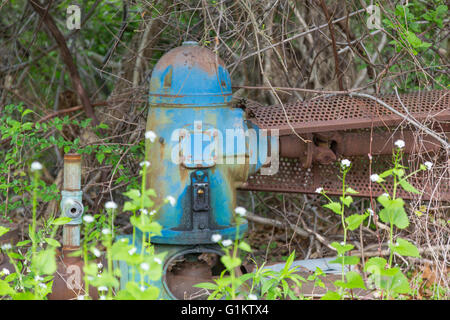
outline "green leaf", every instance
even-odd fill
[[[327,291],[324,296],[322,296],[320,300],[341,300],[342,297],[339,294],[339,293],[332,291]]]
[[[19,242],[15,245],[18,247],[26,245],[29,243],[31,243],[31,240],[26,240]]]
[[[420,258],[420,256],[418,248],[407,240],[401,238],[397,238],[397,245],[391,246],[391,249],[402,256],[408,256],[413,257]]]
[[[336,214],[341,215],[341,204],[337,202],[332,202],[322,206],[331,210],[336,213]]]
[[[415,35],[416,34],[410,31],[407,31],[406,34],[406,38],[407,40],[413,48],[418,48],[422,45],[422,41]]]
[[[353,202],[353,198],[350,196],[346,196],[344,199],[341,195],[340,199],[343,204],[348,207],[349,207],[352,202]]]
[[[241,265],[241,259],[237,257],[233,258],[234,257],[226,256],[226,255],[221,257],[221,260],[225,267],[229,270],[231,270]]]
[[[135,200],[139,200],[141,196],[140,191],[136,189],[132,189],[128,191],[123,194],[125,195],[131,199],[137,201]]]
[[[388,176],[392,175],[393,171],[393,169],[390,169],[383,172],[384,173],[379,174],[379,177],[384,178],[388,177]]]
[[[200,283],[193,285],[193,287],[202,288],[210,290],[215,290],[219,287],[215,284],[210,282],[204,282]]]
[[[59,242],[57,240],[50,238],[45,238],[44,240],[50,245],[55,247],[59,247],[61,246]]]
[[[338,254],[338,255],[342,255],[351,250],[354,248],[354,245],[349,244],[341,245],[341,244],[337,242],[334,242],[330,244],[330,245],[337,250]]]
[[[13,296],[13,300],[37,300],[37,298],[33,293],[29,292],[22,292],[18,293]]]
[[[383,222],[396,225],[400,229],[406,228],[409,224],[409,220],[407,215],[404,209],[404,203],[403,199],[399,198],[391,200],[386,200],[387,197],[383,196],[379,196],[378,201],[385,207],[379,212],[380,218]],[[380,199],[384,199],[381,203]]]
[[[10,296],[15,294],[15,291],[9,285],[7,281],[1,280],[0,281],[0,296],[3,296],[10,295]]]
[[[362,215],[355,214],[351,215],[346,218],[345,219],[346,224],[347,222],[348,229],[352,230],[352,231],[358,228],[365,219],[366,219],[368,215],[367,213]]]
[[[53,220],[51,224],[54,225],[62,225],[66,224],[71,221],[72,221],[72,218],[68,217],[60,217]]]
[[[355,289],[357,288],[366,289],[364,282],[360,274],[356,272],[352,271],[348,271],[345,275],[345,277],[347,281],[345,282],[338,280],[334,282],[334,285],[340,287],[348,289]]]
[[[358,194],[359,192],[355,190],[350,187],[347,187],[346,189],[346,193],[353,194]]]
[[[100,152],[99,151],[96,155],[96,158],[100,165],[101,164],[102,164],[105,157],[105,154]]]
[[[10,229],[2,226],[0,226],[0,237],[7,233]]]
[[[400,272],[397,272],[392,278],[390,289],[391,290],[397,293],[402,294],[406,294],[410,292],[410,288],[408,280],[404,274]]]
[[[22,113],[22,119],[24,117],[28,114],[33,112],[33,110],[29,109],[25,109]]]
[[[420,194],[420,192],[414,187],[405,180],[399,180],[399,183],[401,186],[405,191],[417,194]]]
[[[380,274],[382,269],[383,270],[384,270],[387,264],[387,263],[386,259],[378,257],[372,257],[366,262],[365,266],[364,271],[371,273],[376,273]]]
[[[57,268],[56,264],[55,257],[56,254],[54,249],[52,248],[47,248],[47,249],[37,252],[35,257],[33,259],[33,265],[36,269],[38,274],[43,275],[51,275],[55,272]]]
[[[133,212],[137,210],[138,207],[133,203],[129,201],[126,201],[124,204],[123,211],[129,211]]]
[[[238,246],[238,248],[242,250],[247,252],[251,252],[252,251],[250,245],[243,241],[241,241]]]
[[[143,232],[148,232],[153,234],[154,235],[161,235],[162,226],[157,222],[153,221],[152,222],[150,217],[146,215],[140,215],[139,217],[133,216],[130,219],[131,224],[133,225]]]
[[[400,168],[398,169],[393,169],[393,173],[397,176],[401,178],[403,175],[404,177],[405,171],[405,170]]]
[[[334,260],[333,260],[328,263],[334,263],[342,265],[342,263],[346,265],[356,265],[359,263],[360,259],[359,257],[355,256],[345,256],[341,257],[338,257]]]

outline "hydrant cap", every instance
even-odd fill
[[[230,76],[223,61],[209,49],[199,46],[197,42],[193,41],[185,41],[182,45],[171,50],[162,56],[153,69],[150,84],[149,100],[151,104],[173,105],[190,107],[203,106],[212,106],[223,105],[229,103],[232,97],[231,82]]]

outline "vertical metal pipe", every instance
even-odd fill
[[[64,176],[61,204],[61,215],[72,218],[72,221],[63,226],[63,247],[78,247],[80,244],[80,227],[83,210],[81,184],[81,155],[77,154],[64,154]]]
[[[81,191],[81,155],[77,154],[64,154],[64,175],[63,190],[68,191]]]

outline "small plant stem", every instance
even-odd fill
[[[235,241],[233,249],[233,261],[236,259],[238,246],[239,238],[239,233],[240,219],[239,217],[236,226],[236,232]],[[231,281],[232,296],[232,300],[235,300],[236,297],[235,292],[235,268],[232,268],[231,272],[231,276],[232,282]]]
[[[88,230],[88,226],[86,223],[84,230],[83,249],[83,253],[84,265],[87,266],[88,264],[88,257],[87,246]],[[84,277],[85,283],[85,295],[88,296],[89,296],[89,282],[88,277],[85,273]]]
[[[144,209],[144,203],[146,187],[145,172],[146,174],[147,165],[148,164],[144,163],[142,171],[141,189],[140,208],[141,210]],[[141,261],[143,257],[144,255],[145,243],[146,235],[145,237],[145,232],[142,232],[141,252],[140,251]],[[142,287],[144,284],[144,276],[143,272],[140,271],[140,283]],[[142,210],[141,213],[142,215]]]
[[[142,237],[141,250],[140,254],[141,258],[141,261],[144,255],[145,241],[146,237],[145,232],[142,232]],[[141,271],[140,274],[140,283],[142,287],[144,284],[144,275]]]
[[[344,170],[343,174],[342,185],[342,196],[341,217],[341,221],[344,231],[344,237],[343,241],[345,247],[346,242],[347,228],[346,228],[344,212],[345,210],[345,206],[344,202],[345,196],[345,189],[346,191],[345,185],[345,181],[347,170]],[[344,281],[344,277],[345,273],[344,269],[345,265],[345,261],[344,256],[345,258],[345,252],[342,256],[342,260],[341,267],[342,267],[341,274],[341,279],[343,283]],[[344,290],[341,286],[340,288],[340,289],[341,296]]]
[[[113,227],[114,213],[114,209],[110,209],[109,213],[110,215],[109,219],[110,217],[111,234],[107,236],[107,254],[108,272],[109,274],[113,274],[113,270],[112,251],[111,249],[112,247]],[[108,294],[108,299],[111,300],[112,298],[112,287],[109,287]]]
[[[37,169],[34,174],[33,185],[33,190],[32,217],[32,221],[31,232],[30,237],[32,241],[32,257],[31,261],[35,260],[37,249],[36,228],[37,220],[36,216],[37,206],[37,191],[39,176],[39,172]],[[38,282],[34,281],[35,292],[37,295],[38,291]],[[36,271],[37,270],[33,270],[35,276],[39,276]],[[31,268],[35,269],[35,267],[33,268],[34,264],[33,262]]]

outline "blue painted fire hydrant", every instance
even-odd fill
[[[236,235],[236,228],[233,215],[236,204],[236,189],[247,180],[248,176],[256,172],[266,160],[268,139],[260,139],[258,128],[246,121],[244,111],[231,105],[232,93],[230,76],[222,60],[209,50],[200,46],[195,42],[188,41],[166,53],[155,66],[151,75],[149,98],[150,105],[146,129],[155,132],[158,137],[155,143],[146,142],[146,158],[151,164],[145,174],[146,185],[155,190],[158,195],[155,206],[162,205],[154,219],[160,223],[163,228],[161,236],[152,237],[151,241],[155,246],[155,250],[167,252],[163,275],[160,286],[162,298],[184,299],[193,279],[200,283],[202,278],[221,271],[214,264],[220,264],[220,259],[208,256],[221,255],[220,248],[211,240],[212,234],[220,234],[223,239],[234,239]],[[175,207],[168,204],[163,205],[165,197],[171,195],[176,201]],[[247,231],[247,224],[239,227],[239,238]]]

